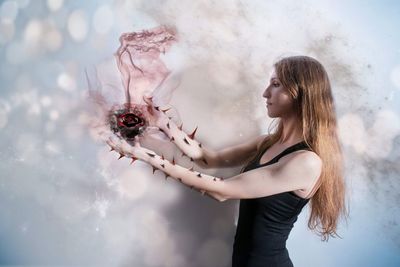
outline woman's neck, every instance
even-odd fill
[[[285,118],[281,118],[283,129],[282,135],[278,143],[290,145],[298,143],[304,140],[303,137],[301,123],[301,119],[296,116],[290,116]]]

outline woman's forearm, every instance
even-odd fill
[[[223,178],[213,176],[201,173],[193,170],[193,168],[187,169],[184,167],[180,166],[175,163],[174,158],[171,162],[162,157],[155,154],[151,154],[151,155],[146,161],[154,167],[152,168],[157,168],[165,173],[166,177],[171,177],[193,189],[195,189],[216,199],[219,201],[224,201],[225,199],[223,196],[217,193],[220,189],[224,180]],[[147,154],[150,155],[150,153]]]
[[[163,156],[159,156],[154,152],[141,146],[137,142],[133,147],[126,142],[115,138],[111,138],[106,142],[111,146],[111,150],[114,150],[120,154],[120,158],[125,157],[132,158],[132,162],[139,160],[146,162],[153,166],[153,173],[157,168],[166,174],[166,178],[169,176],[190,187],[210,196],[220,201],[226,200],[220,193],[224,184],[223,178],[216,177],[198,172],[194,171],[193,167],[189,169],[176,164],[174,159],[171,161],[166,160]]]
[[[218,166],[217,157],[218,159],[216,152],[206,149],[195,139],[195,135],[197,128],[190,134],[188,134],[182,130],[182,126],[177,126],[172,120],[168,118],[159,123],[158,124],[159,129],[163,132],[169,137],[171,141],[175,143],[178,148],[182,151],[182,155],[186,155],[192,161],[204,168],[209,168]]]
[[[193,168],[187,169],[181,166],[177,165],[173,158],[172,162],[164,159],[164,157],[160,157],[156,155],[150,158],[147,162],[153,166],[153,173],[156,168],[165,173],[165,180],[169,177],[173,178],[183,184],[187,186],[191,189],[198,191],[203,195],[207,195],[216,200],[221,202],[227,200],[222,195],[212,190],[215,186],[210,187],[211,182],[223,181],[223,178],[220,178],[204,174],[193,170]],[[205,180],[200,182],[199,179],[203,179]],[[206,186],[202,185],[205,181]]]

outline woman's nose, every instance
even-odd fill
[[[264,92],[263,95],[264,98],[268,98],[270,93],[269,92],[268,87],[267,87]]]

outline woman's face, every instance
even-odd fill
[[[268,111],[268,116],[272,118],[279,117],[286,117],[294,111],[294,101],[288,90],[283,87],[274,70],[271,75],[269,84],[263,94],[263,97],[266,98],[266,102]]]

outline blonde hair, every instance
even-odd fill
[[[345,203],[345,184],[343,170],[343,160],[341,148],[337,133],[337,126],[336,115],[330,82],[327,74],[323,66],[316,60],[310,57],[304,56],[294,56],[281,59],[274,64],[276,74],[283,87],[287,89],[295,101],[295,107],[298,111],[302,126],[303,138],[307,145],[322,159],[323,165],[322,172],[317,183],[311,193],[312,196],[310,200],[311,210],[310,216],[308,222],[308,227],[319,234],[323,241],[327,241],[331,235],[333,237],[339,236],[337,233],[337,227],[340,215],[346,219],[348,215]],[[282,137],[283,129],[282,123],[279,119],[277,130],[264,139],[252,161],[260,154]]]

